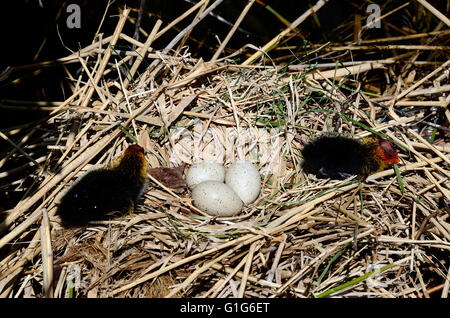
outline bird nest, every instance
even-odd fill
[[[5,212],[1,229],[0,294],[5,297],[287,297],[426,297],[438,291],[448,293],[450,240],[448,171],[448,130],[438,124],[434,142],[425,134],[430,118],[443,109],[448,120],[448,98],[440,97],[448,88],[448,63],[431,63],[410,60],[354,61],[333,66],[307,63],[279,65],[268,57],[261,59],[261,51],[245,62],[236,62],[232,56],[208,62],[192,58],[187,50],[152,49],[151,44],[160,27],[159,22],[143,44],[120,32],[129,13],[126,9],[122,14],[115,33],[64,59],[79,62],[85,74],[74,80],[73,94],[63,102],[49,106],[51,114],[38,124],[8,131],[5,135],[14,145],[4,154],[10,161],[20,163],[3,173],[2,191],[14,192],[23,186],[28,190],[14,208]],[[150,168],[188,166],[198,160],[215,160],[227,166],[239,159],[247,159],[257,166],[261,175],[262,188],[258,199],[235,217],[211,217],[193,206],[189,188],[175,189],[151,176],[146,190],[134,213],[76,228],[63,229],[56,211],[61,194],[86,170],[108,164],[134,142],[144,147]],[[331,132],[356,138],[377,134],[393,141],[399,150],[401,165],[372,175],[364,181],[319,179],[302,171],[301,148],[313,138]],[[144,72],[136,72],[143,59],[137,58],[124,75],[122,71],[132,56],[113,49],[119,40],[137,46],[138,57],[146,53],[150,63]],[[390,79],[381,94],[370,94],[358,84],[371,76]],[[43,157],[29,157],[33,148]]]

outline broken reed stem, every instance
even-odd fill
[[[333,204],[334,208],[346,215],[348,217],[357,222],[359,226],[366,227],[373,227],[373,225],[369,223],[368,223],[360,218],[355,214],[351,212],[346,210],[345,208],[341,207],[336,203]]]
[[[441,297],[442,298],[448,298],[450,286],[450,264],[447,271],[447,274],[445,282],[442,290]]]
[[[388,104],[390,106],[395,105],[396,101],[405,96],[409,93],[414,90],[421,85],[426,81],[443,70],[450,64],[450,60],[448,60],[433,71],[408,88],[391,100]],[[396,118],[397,116],[393,117]]]
[[[209,293],[213,292],[213,293],[210,298],[216,298],[219,293],[225,286],[236,274],[246,262],[249,256],[248,252],[246,255],[235,268],[231,271],[229,273],[226,278],[221,281],[218,281],[218,284],[214,286],[208,292],[202,296],[203,298],[208,297]],[[219,265],[214,263],[212,267],[217,269],[216,265]]]
[[[42,257],[43,284],[44,292],[44,296],[47,298],[53,298],[53,255],[51,243],[51,239],[50,226],[48,217],[46,209],[43,209],[42,213],[43,215],[41,229],[40,229]]]
[[[131,118],[132,115],[130,114],[118,112],[96,109],[88,107],[74,106],[73,105],[70,109],[71,111],[82,112],[88,112],[102,114],[110,116],[112,116],[120,118],[127,119]],[[159,117],[152,117],[143,115],[142,116],[138,116],[134,119],[137,121],[151,125],[162,127],[164,124]]]
[[[334,78],[340,78],[346,76],[348,76],[365,72],[369,70],[377,69],[386,67],[381,63],[366,63],[358,65],[346,67],[334,70],[324,71],[320,71],[318,70],[314,72],[310,73],[306,76],[307,80],[314,80]]]
[[[181,15],[175,19],[162,30],[156,34],[155,39],[156,40],[157,39],[164,34],[169,30],[175,26],[177,24],[183,20],[205,3],[208,0],[201,0]]]
[[[429,150],[431,150],[437,155],[450,165],[450,159],[446,156],[439,150],[431,144],[424,138],[418,134],[413,130],[409,128],[407,128],[408,132],[409,133],[419,140],[424,146],[428,147]]]
[[[30,261],[40,253],[41,253],[40,236],[40,231],[36,231],[35,235],[33,236],[24,253],[20,255],[20,258],[14,265],[10,266],[5,263],[0,262],[1,267],[6,269],[0,275],[0,280],[2,280],[10,275],[17,270],[24,266],[28,262]]]
[[[424,0],[416,0],[426,8],[439,19],[443,22],[450,28],[450,19],[449,19],[443,14],[426,1]]]
[[[121,87],[122,94],[125,96],[126,105],[131,117],[132,111],[131,106],[129,100],[128,95],[124,86],[121,73],[117,63],[117,61],[115,58],[115,63],[117,71],[118,77],[119,75],[119,80]],[[134,118],[131,122],[136,138],[137,136],[137,130]]]
[[[450,199],[450,194],[449,190],[446,189],[441,186],[440,183],[438,183],[431,173],[426,169],[424,171],[428,178],[441,192],[449,201]]]
[[[232,28],[227,35],[211,59],[210,62],[211,63],[215,62],[222,52],[237,29],[255,1],[256,0],[248,0],[247,4],[243,10],[234,24]]]
[[[428,51],[432,50],[433,51],[438,50],[449,51],[450,47],[446,46],[442,46],[420,45],[368,45],[366,46],[334,46],[325,48],[325,50],[334,51],[349,51],[368,50],[372,51],[379,50],[417,50]]]
[[[94,79],[91,74],[91,73],[84,62],[84,61],[79,55],[79,61],[83,69],[87,75],[91,84],[91,88],[92,86],[95,90],[95,91],[100,98],[103,104],[107,104],[107,101],[105,97],[98,86],[95,83]]]
[[[202,13],[198,19],[196,19],[190,24],[180,32],[178,34],[164,49],[166,52],[173,48],[185,35],[186,34],[192,30],[195,26],[207,16],[208,16],[210,12],[218,6],[224,0],[217,0],[212,4]],[[149,67],[149,68],[153,68],[160,62],[158,61],[153,61]],[[198,2],[201,3],[203,6],[204,2],[205,1]]]
[[[153,28],[151,32],[143,46],[138,51],[138,55],[130,70],[128,75],[125,79],[123,84],[125,91],[128,87],[129,83],[131,79],[133,79],[136,72],[146,54],[154,40],[157,32],[161,26],[162,22],[159,18]],[[120,98],[120,95],[115,98]]]
[[[398,7],[375,19],[373,19],[368,23],[362,27],[359,33],[361,33],[361,31],[366,29],[370,27],[372,25],[384,19],[390,15],[409,5],[409,2],[406,2]],[[358,39],[360,37],[359,35]]]
[[[116,44],[127,19],[130,9],[124,9],[120,17],[119,21],[113,34],[111,41],[108,45],[108,48],[105,53],[99,68],[96,72],[92,85],[89,88],[86,95],[82,101],[80,106],[86,107],[90,102],[92,96],[100,79],[103,75],[103,73],[108,63],[113,48]]]
[[[255,242],[250,245],[250,247],[245,265],[242,279],[240,285],[238,294],[238,298],[243,298],[244,296],[245,289],[246,285],[253,259],[253,257],[256,247],[257,242]]]
[[[255,53],[245,61],[241,65],[248,65],[252,64],[255,60],[259,58],[264,54],[266,54],[275,46],[288,34],[297,27],[312,14],[317,12],[323,5],[327,2],[323,0],[319,0],[313,7],[309,9],[303,14],[293,22],[292,21],[291,25],[276,36],[270,41],[262,47],[259,51]]]
[[[42,169],[41,165],[33,158],[27,153],[19,146],[15,143],[7,136],[2,132],[0,130],[0,137],[6,141],[10,144],[21,153],[28,159],[36,166]]]
[[[194,28],[192,28],[186,32],[183,37],[179,42],[175,51],[175,55],[178,55],[180,51],[185,44],[186,42],[189,38]],[[197,20],[205,10],[209,2],[210,1],[207,1],[200,7],[193,20]],[[181,70],[182,66],[180,64],[177,71],[175,71],[176,75]]]
[[[421,38],[430,38],[436,35],[444,36],[450,33],[450,29],[447,30],[437,31],[421,33],[404,35],[398,36],[394,36],[385,38],[369,39],[365,39],[359,42],[361,44],[381,43],[388,42],[393,42],[402,40],[402,41]],[[354,43],[353,41],[351,42],[345,42],[345,44],[350,44]]]

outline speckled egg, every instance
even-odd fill
[[[259,194],[261,189],[261,180],[260,175],[257,169],[251,162],[244,160],[239,160],[231,165],[228,169],[225,178],[225,183],[231,187],[246,205],[251,203],[255,201]]]
[[[218,216],[227,217],[236,215],[243,209],[243,202],[239,197],[229,186],[222,182],[216,181],[203,181],[195,186],[192,191],[192,196],[193,202],[196,207],[213,216]]]
[[[204,181],[215,181],[224,182],[225,176],[225,168],[220,164],[214,161],[202,161],[192,165],[187,172],[186,177],[186,182],[188,186],[192,188],[194,186]]]

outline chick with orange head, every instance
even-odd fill
[[[362,181],[369,175],[383,170],[392,165],[400,162],[397,151],[391,142],[377,137],[371,136],[358,140],[341,136],[327,136],[319,138],[305,146],[302,152],[304,160],[304,168],[305,172],[314,174],[320,178],[345,179],[353,175],[358,175]]]
[[[82,226],[87,225],[90,221],[106,219],[115,212],[122,214],[133,212],[136,203],[145,188],[148,169],[144,154],[144,149],[137,145],[130,145],[125,151],[119,159],[108,167],[90,171],[74,184],[63,197],[58,208],[58,212],[65,227],[78,226]]]

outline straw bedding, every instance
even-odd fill
[[[391,59],[357,62],[360,56],[355,50],[354,65],[315,66],[307,62],[286,64],[257,56],[256,62],[236,62],[233,56],[209,61],[193,58],[187,50],[150,48],[161,24],[157,24],[143,44],[120,32],[129,12],[124,10],[114,34],[66,58],[81,65],[84,75],[74,79],[73,94],[66,101],[49,106],[50,116],[38,124],[3,134],[16,145],[3,154],[12,161],[24,162],[24,153],[32,152],[44,158],[15,173],[3,176],[2,191],[13,192],[22,187],[29,189],[15,208],[5,211],[2,226],[0,272],[0,292],[3,297],[401,297],[426,297],[437,294],[448,296],[450,235],[449,212],[449,157],[448,130],[439,129],[434,143],[423,132],[434,113],[448,118],[448,62],[421,63],[409,55],[399,60]],[[149,167],[176,167],[203,159],[215,159],[226,166],[238,159],[249,159],[259,168],[263,180],[260,197],[234,218],[212,218],[192,206],[189,189],[170,189],[149,175],[149,184],[135,212],[109,221],[94,222],[86,228],[64,229],[55,213],[58,201],[66,189],[87,170],[108,164],[135,141],[144,147]],[[402,161],[397,170],[391,169],[370,176],[366,181],[318,179],[302,171],[301,149],[312,138],[328,133],[336,133],[357,138],[376,133],[395,142]],[[129,55],[109,49],[118,43],[135,44],[140,55],[147,51],[146,71],[136,72],[143,60],[137,59],[128,74],[121,73]],[[372,78],[389,80],[382,86],[362,85]],[[338,51],[339,45],[331,45],[318,53]],[[379,89],[380,98],[366,93],[370,88]],[[333,55],[333,64],[340,58]]]

